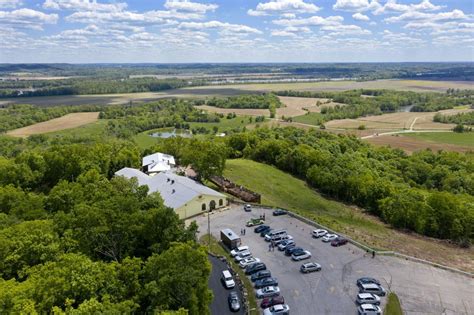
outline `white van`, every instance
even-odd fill
[[[245,251],[249,250],[249,247],[247,246],[240,246],[234,249],[230,252],[231,256],[234,257],[240,253]]]
[[[380,296],[384,296],[386,295],[386,291],[385,290],[382,286],[372,283],[367,283],[369,284],[361,284],[359,288],[359,293],[369,293],[374,294]]]
[[[224,270],[223,272],[222,270],[222,275],[221,280],[226,289],[230,289],[235,287],[235,282],[229,270]]]
[[[269,242],[272,240],[279,239],[283,238],[282,237],[287,235],[287,231],[285,230],[274,230],[276,231],[272,231],[265,235],[265,240]]]

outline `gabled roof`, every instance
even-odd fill
[[[139,185],[147,185],[149,188],[149,193],[159,192],[164,201],[165,205],[174,209],[178,208],[200,195],[209,195],[221,198],[225,197],[224,195],[197,182],[186,177],[177,175],[170,172],[162,172],[154,176],[150,176],[138,170],[129,168],[125,168],[116,172],[115,175],[129,178],[136,177],[138,181]]]
[[[175,160],[173,156],[171,155],[165,154],[158,152],[153,154],[143,157],[142,162],[142,166],[144,166],[156,163],[162,163],[170,165],[175,165]]]

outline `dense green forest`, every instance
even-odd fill
[[[186,80],[172,79],[138,78],[106,79],[95,79],[76,78],[72,79],[48,80],[4,81],[0,82],[0,98],[43,96],[68,95],[101,94],[128,93],[147,92],[153,92],[195,85],[199,83],[196,81],[193,83]]]
[[[271,107],[276,108],[282,107],[283,105],[277,96],[271,93],[259,95],[244,95],[232,97],[224,98],[213,98],[206,100],[204,104],[221,108],[231,108],[254,109],[270,109]]]
[[[173,210],[165,207],[159,194],[148,195],[146,187],[138,187],[136,182],[111,177],[115,171],[125,166],[136,167],[140,165],[140,152],[132,142],[115,141],[71,144],[65,138],[61,144],[52,142],[1,138],[0,177],[0,313],[73,313],[77,314],[151,312],[185,309],[191,314],[207,314],[211,296],[206,284],[211,270],[206,251],[196,243],[196,224],[186,228]]]
[[[443,123],[449,123],[467,125],[474,125],[474,112],[468,112],[466,113],[461,113],[454,115],[443,115],[439,113],[438,113],[434,116],[433,121]]]
[[[10,130],[49,120],[63,116],[69,113],[80,112],[92,112],[99,111],[104,107],[100,106],[89,105],[71,106],[65,106],[49,107],[47,108],[30,105],[18,104],[20,105],[7,105],[0,109],[0,134]]]
[[[282,91],[276,92],[276,95],[315,98],[325,98],[341,104],[340,106],[330,107],[326,107],[321,103],[321,109],[320,124],[331,120],[349,118],[354,119],[360,117],[371,115],[380,115],[385,113],[396,112],[408,107],[411,112],[428,112],[454,108],[455,106],[470,105],[474,103],[474,101],[471,97],[459,96],[455,94],[427,93],[419,93],[402,91],[361,89],[341,92],[321,92],[299,91]]]

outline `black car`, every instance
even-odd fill
[[[362,277],[357,280],[357,285],[360,286],[363,284],[376,284],[380,286],[380,282],[376,279],[369,277]]]
[[[253,274],[252,273],[251,280],[253,282],[254,282],[261,279],[271,277],[271,273],[270,270],[264,270],[257,272]]]
[[[278,282],[276,278],[268,277],[269,278],[264,278],[255,282],[255,287],[256,289],[261,288],[268,286],[278,286]]]
[[[294,246],[296,247],[291,247],[286,249],[285,251],[285,255],[287,256],[291,256],[293,253],[297,252],[304,251],[304,249],[300,247],[298,247]]]
[[[257,227],[254,230],[255,233],[258,233],[263,232],[261,231],[271,228],[268,225],[261,225]]]
[[[273,211],[273,215],[275,216],[286,215],[288,212],[284,210],[280,209],[277,209]]]
[[[236,291],[232,291],[229,293],[228,300],[229,307],[232,312],[236,312],[240,310],[241,306],[239,297]]]
[[[257,272],[262,270],[266,270],[266,266],[264,263],[258,262],[259,263],[255,263],[246,267],[245,272],[245,274],[250,275]]]
[[[271,231],[274,229],[269,228],[267,229],[266,229],[260,232],[260,236],[263,237]]]

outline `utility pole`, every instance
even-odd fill
[[[211,209],[209,209],[208,212],[208,243],[209,251],[211,251],[211,239],[210,222],[210,215]]]

